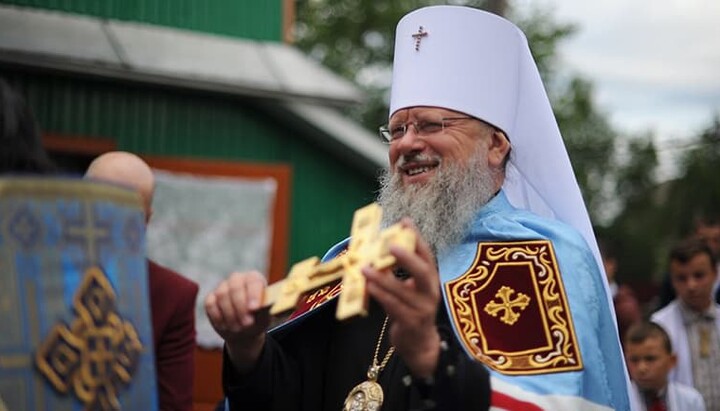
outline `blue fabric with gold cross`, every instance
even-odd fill
[[[588,246],[580,234],[567,225],[513,207],[501,192],[480,210],[462,244],[439,256],[438,261],[445,303],[458,336],[469,355],[486,364],[491,371],[494,392],[504,385],[516,387],[523,391],[509,391],[543,405],[541,409],[603,409],[628,410],[629,406],[622,357],[613,315],[604,290],[603,277]]]
[[[145,249],[145,221],[139,196],[134,192],[115,186],[69,178],[16,178],[0,178],[0,336],[0,396],[9,410],[157,410],[157,401]]]
[[[575,410],[602,411],[630,409],[624,366],[614,318],[604,288],[602,274],[589,247],[579,232],[565,224],[513,207],[502,190],[478,212],[462,242],[437,257],[445,305],[457,338],[469,356],[485,364],[491,372],[492,406],[499,410]],[[306,296],[290,320],[273,329],[274,333],[286,333],[326,303],[340,294],[341,283],[326,286]],[[321,260],[328,261],[343,253],[350,241],[346,239],[332,247]]]

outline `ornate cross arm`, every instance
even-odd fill
[[[371,265],[379,270],[391,268],[397,263],[389,251],[389,246],[394,245],[410,251],[415,251],[416,239],[414,231],[397,224],[380,231],[382,211],[379,205],[373,203],[356,211],[353,219],[350,242],[346,253],[324,263],[320,263],[318,257],[312,257],[295,264],[286,278],[267,287],[264,296],[263,307],[270,307],[271,315],[277,315],[294,309],[302,295],[340,279],[342,280],[342,290],[340,294],[335,318],[341,320],[360,315],[367,315],[368,299],[365,280],[361,272],[362,266]]]

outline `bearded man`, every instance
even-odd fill
[[[389,122],[379,133],[389,145],[389,166],[382,178],[380,198],[386,227],[398,221],[415,230],[419,238],[415,252],[391,246],[398,268],[395,272],[366,266],[362,270],[371,300],[368,316],[336,323],[332,311],[341,284],[306,297],[303,307],[311,307],[268,333],[267,312],[258,310],[266,282],[258,272],[234,273],[205,298],[206,311],[217,332],[225,339],[224,386],[230,409],[277,410],[449,410],[540,410],[629,410],[626,376],[613,315],[590,223],[534,61],[521,30],[496,15],[465,7],[439,6],[420,9],[405,16],[397,26]],[[324,257],[326,261],[341,255],[348,246],[348,239],[334,246]]]

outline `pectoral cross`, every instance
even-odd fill
[[[342,278],[342,290],[339,297],[336,315],[337,319],[342,320],[359,315],[367,315],[368,298],[365,279],[361,272],[362,267],[370,265],[379,270],[390,268],[396,264],[396,258],[389,253],[390,244],[414,252],[416,241],[414,231],[397,224],[380,231],[382,211],[379,205],[373,203],[356,211],[353,219],[350,242],[346,253],[324,263],[319,263],[318,257],[312,257],[295,264],[286,278],[267,287],[264,296],[263,307],[271,306],[270,315],[277,315],[295,308],[300,296]]]

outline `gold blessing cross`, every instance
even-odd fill
[[[267,287],[264,294],[263,307],[271,306],[270,315],[277,315],[294,309],[302,295],[319,288],[338,279],[342,279],[342,290],[340,294],[335,318],[342,320],[360,315],[367,316],[368,300],[365,279],[361,272],[362,266],[370,265],[379,270],[390,268],[396,264],[396,259],[388,252],[391,244],[412,252],[415,248],[416,238],[414,231],[403,227],[398,223],[381,231],[380,226],[382,215],[382,209],[378,204],[373,203],[355,211],[352,225],[350,242],[346,253],[324,263],[319,263],[318,257],[311,257],[295,264],[286,278]]]

